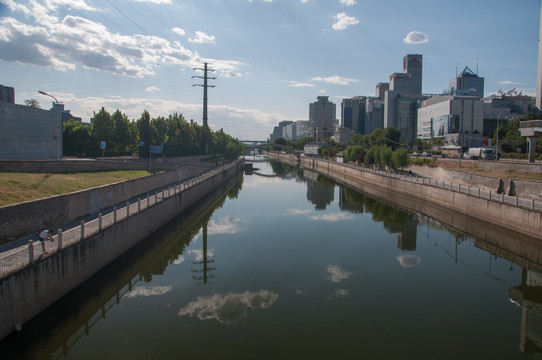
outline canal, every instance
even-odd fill
[[[519,247],[534,247],[532,260],[491,243],[491,239],[476,239],[431,218],[378,200],[310,172],[279,163],[256,162],[254,173],[244,176],[207,198],[192,210],[181,215],[24,326],[21,332],[12,334],[0,342],[0,359],[330,359],[334,358],[357,359],[533,359],[541,357],[542,331],[542,275],[535,269],[542,269],[535,244],[520,237],[509,239]]]

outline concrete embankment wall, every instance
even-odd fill
[[[499,179],[475,174],[469,172],[449,170],[436,167],[420,166],[413,165],[410,168],[414,173],[430,177],[451,183],[477,187],[486,190],[496,191],[499,186]],[[515,194],[520,197],[528,199],[542,200],[542,186],[540,182],[525,180],[512,180],[515,184]],[[510,179],[504,178],[505,191],[509,187]],[[490,168],[487,164],[489,161],[480,162],[481,167]],[[502,170],[502,162],[501,167],[495,170]],[[534,172],[532,166],[529,171]],[[540,167],[541,165],[536,165]]]
[[[96,234],[39,259],[20,270],[0,279],[0,338],[4,337],[21,324],[26,322],[111,262],[183,211],[228,181],[235,178],[242,171],[243,161],[239,161],[234,166],[155,205],[135,214]]]
[[[6,239],[22,237],[45,228],[55,229],[62,225],[92,213],[95,213],[145,193],[151,189],[156,189],[177,182],[201,172],[202,169],[191,167],[180,167],[178,169],[144,177],[66,194],[0,207],[0,239]]]
[[[542,238],[542,212],[527,209],[446,189],[427,185],[377,173],[363,171],[334,162],[326,161],[317,158],[301,157],[301,166],[341,181],[347,184],[357,185],[361,182],[394,194],[398,194],[433,204],[448,210],[454,211],[466,216],[476,218],[536,238]]]

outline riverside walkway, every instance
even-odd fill
[[[96,234],[108,227],[112,226],[125,219],[159,203],[228,169],[237,165],[233,163],[222,168],[210,170],[195,176],[186,179],[176,184],[154,190],[141,197],[136,198],[112,208],[106,209],[99,213],[89,215],[80,220],[65,224],[61,229],[54,229],[53,241],[44,241],[45,251],[43,250],[42,243],[38,240],[37,233],[0,247],[0,278],[20,269],[35,261],[39,261],[65,247]]]

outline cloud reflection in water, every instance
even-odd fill
[[[406,254],[404,255],[400,255],[396,257],[400,264],[403,268],[410,268],[418,265],[422,262],[420,257],[415,255]]]
[[[183,316],[187,315],[192,316],[196,316],[201,320],[206,320],[215,319],[228,326],[236,324],[240,319],[246,317],[248,309],[266,308],[272,305],[278,298],[279,295],[266,290],[262,290],[258,292],[230,293],[224,296],[220,294],[215,294],[209,297],[200,297],[195,301],[190,303],[185,307],[180,309],[178,315]]]

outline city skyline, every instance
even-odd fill
[[[144,0],[118,2],[82,0],[14,1],[0,0],[0,40],[1,84],[15,88],[15,102],[22,105],[26,99],[37,98],[42,108],[49,110],[51,98],[38,94],[40,90],[53,95],[86,123],[102,106],[111,113],[118,109],[136,121],[146,109],[153,118],[177,112],[201,124],[203,94],[201,84],[202,71],[192,70],[208,62],[216,79],[208,82],[216,88],[209,89],[209,126],[215,130],[221,129],[242,140],[264,140],[278,123],[285,120],[309,120],[309,105],[320,96],[328,96],[333,103],[340,104],[342,99],[358,96],[374,96],[377,83],[388,82],[390,74],[402,72],[402,59],[407,54],[423,54],[423,94],[438,94],[448,87],[448,82],[467,66],[485,79],[485,97],[501,89],[519,88],[527,95],[535,96],[536,90],[540,11],[540,0],[526,0],[521,2],[491,1],[441,3],[428,0],[405,2],[391,0],[384,3],[359,0],[216,0],[196,1]]]

